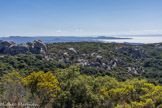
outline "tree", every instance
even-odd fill
[[[1,97],[5,100],[4,101],[12,103],[17,103],[15,104],[22,102],[26,101],[25,100],[24,96],[25,98],[27,94],[22,82],[22,78],[23,79],[18,72],[14,71],[11,73],[9,73],[3,76],[2,81],[1,79],[2,83],[3,97]]]
[[[45,73],[43,72],[37,72],[39,73],[34,72],[32,73],[28,76],[23,79],[24,85],[28,87],[30,89],[33,96],[36,95],[37,95],[40,101],[40,107],[45,107],[52,99],[57,97],[57,95],[60,90],[59,83],[55,76],[50,72]]]
[[[146,80],[142,80],[135,79],[131,80],[126,80],[128,81],[117,83],[120,84],[117,88],[114,88],[110,89],[105,87],[100,90],[102,94],[106,97],[108,101],[112,101],[113,105],[116,106],[120,107],[122,108],[124,103],[128,104],[132,106],[132,108],[154,108],[158,106],[162,103],[162,87],[160,86],[156,86],[153,84],[149,83],[148,84]]]
[[[61,90],[57,99],[54,101],[53,106],[55,108],[59,107],[64,108],[73,108],[71,107],[80,108],[93,108],[99,104],[100,98],[98,93],[93,91],[96,91],[92,88],[94,88],[94,78],[92,76],[82,75],[80,74],[80,70],[79,66],[71,66],[71,67],[64,69],[60,69],[55,72],[55,74],[57,77],[60,83]]]

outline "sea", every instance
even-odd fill
[[[111,42],[116,43],[121,43],[136,44],[145,44],[158,43],[162,43],[162,36],[152,36],[154,37],[146,36],[140,36],[142,37],[138,36],[131,36],[127,38],[132,38],[130,39],[110,39],[104,40],[102,39],[98,40],[106,43],[113,43]]]
[[[162,41],[162,35],[160,36],[96,36],[98,37],[94,36],[85,36],[83,37],[79,36],[81,37],[75,36],[32,36],[34,37],[28,36],[14,36],[4,37],[0,37],[0,40],[7,41],[12,41],[18,44],[23,44],[29,42],[31,42],[35,40],[41,40],[45,43],[51,43],[68,42],[96,42],[113,43],[119,43],[130,44],[137,45],[144,44],[157,43],[161,43]]]

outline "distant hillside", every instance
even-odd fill
[[[120,80],[123,81],[134,77],[143,78],[148,78],[149,81],[155,84],[162,84],[162,79],[161,81],[162,73],[162,43],[155,44],[137,45],[131,45],[112,43],[89,42],[71,42],[67,43],[56,43],[46,44],[47,49],[43,51],[42,50],[43,46],[39,48],[33,46],[38,52],[42,51],[45,52],[43,53],[38,53],[32,52],[35,50],[24,52],[19,52],[24,54],[20,54],[13,56],[9,56],[13,54],[13,50],[17,51],[19,47],[18,47],[14,50],[12,47],[12,51],[7,49],[8,53],[2,53],[1,51],[1,56],[0,60],[2,64],[3,64],[7,63],[10,68],[13,69],[25,69],[21,67],[23,67],[30,72],[39,70],[40,69],[44,71],[51,71],[55,69],[54,67],[60,68],[67,67],[73,65],[80,65],[82,70],[81,73],[98,76],[109,75],[115,77]],[[10,54],[8,55],[3,55],[5,54]],[[35,54],[39,54],[40,55],[35,55]],[[31,61],[34,60],[33,62]]]
[[[92,37],[94,36],[89,37],[85,37],[69,36],[38,36],[32,37],[24,36],[26,37],[22,36],[11,36],[9,37],[0,37],[0,40],[7,41],[12,41],[18,44],[22,43],[26,44],[24,43],[30,42],[36,40],[41,40],[46,43],[53,43],[68,42],[102,42],[98,39],[132,39],[130,38],[123,38],[117,37],[119,38],[115,37],[108,37],[104,36]]]

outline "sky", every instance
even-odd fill
[[[94,36],[103,35],[107,36],[118,35],[149,35],[162,34],[162,0],[0,0],[0,36]]]

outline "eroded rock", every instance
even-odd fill
[[[69,48],[70,53],[77,55],[79,53],[73,48]]]
[[[25,44],[15,44],[14,42],[10,41],[0,41],[0,53],[3,54],[8,54],[15,55],[17,54],[30,52],[36,54],[45,54],[45,53],[47,50],[46,43],[45,45],[42,41],[38,40],[33,41],[35,42],[29,42]]]

